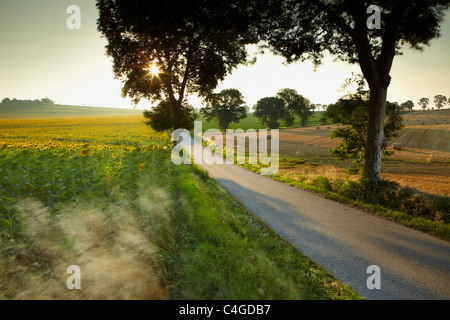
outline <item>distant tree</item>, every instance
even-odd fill
[[[434,97],[434,102],[437,109],[440,110],[447,102],[447,97],[442,95],[438,95]]]
[[[400,108],[404,110],[412,111],[414,107],[414,102],[411,100],[409,100],[405,102],[400,105]]]
[[[150,110],[144,110],[143,114],[146,119],[149,120],[145,123],[157,131],[172,130],[174,129],[173,116],[173,109],[171,104],[169,100],[165,100],[160,102],[157,106]],[[180,111],[181,121],[186,125],[184,129],[190,130],[194,128],[194,122],[197,116],[197,115],[193,109],[193,107],[183,104]]]
[[[258,101],[254,107],[254,116],[260,119],[260,122],[265,125],[272,129],[278,129],[280,125],[278,121],[284,119],[285,115],[285,103],[282,99],[275,97],[266,97],[268,98],[263,98]]]
[[[423,99],[422,97],[418,103],[424,111],[426,110],[430,102],[430,99],[423,97]]]
[[[191,125],[183,122],[193,117],[185,117],[183,103],[186,93],[195,93],[204,98],[215,89],[218,83],[238,65],[246,62],[247,53],[245,47],[249,43],[253,42],[248,22],[250,9],[247,1],[234,0],[224,1],[206,1],[198,0],[188,1],[166,0],[157,1],[139,0],[97,0],[97,7],[99,11],[98,28],[107,40],[107,55],[113,59],[114,75],[125,83],[121,95],[132,98],[135,103],[143,99],[154,101],[167,100],[171,103],[172,128],[185,128]]]
[[[54,101],[46,97],[47,98],[43,98],[39,101],[43,104],[46,105],[53,105],[54,103]]]
[[[231,121],[236,123],[247,117],[248,108],[241,93],[236,89],[226,89],[218,93],[210,94],[205,100],[207,106],[201,109],[201,113],[205,116],[208,121],[212,121],[214,119],[219,121],[219,127],[223,130],[227,130]]]
[[[41,104],[49,105],[53,105],[54,103],[55,102],[48,98],[29,100],[31,99],[25,100],[21,100],[14,98],[12,100],[8,98],[6,98],[2,100],[2,103],[9,103],[27,105],[43,105]]]
[[[323,125],[327,124],[327,120],[328,122],[327,118],[322,117],[322,118],[319,119],[319,122]]]
[[[300,118],[301,125],[305,126],[309,117],[310,117],[312,113],[310,109],[311,107],[310,101],[301,95],[297,93],[297,91],[293,89],[289,89],[285,88],[287,89],[282,89],[277,93],[276,97],[282,99],[284,102],[285,113],[284,117],[284,121],[287,127],[289,127],[293,125],[296,115]]]

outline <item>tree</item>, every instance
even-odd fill
[[[447,102],[447,97],[442,95],[438,95],[434,97],[434,102],[437,109],[440,110]]]
[[[210,94],[205,100],[207,107],[201,109],[201,113],[205,116],[208,121],[215,119],[219,121],[219,126],[222,130],[226,130],[231,122],[238,122],[247,117],[248,108],[241,93],[236,89],[226,89],[218,93]]]
[[[7,98],[4,98],[2,101],[2,103],[6,104],[11,102],[11,99]]]
[[[162,131],[167,130],[174,129],[173,122],[173,110],[170,101],[164,100],[159,103],[156,107],[150,110],[144,110],[143,116],[149,120],[145,123],[150,126],[154,129],[158,131]],[[197,115],[193,109],[193,107],[183,104],[180,111],[181,117],[181,122],[186,125],[184,129],[189,130],[194,129],[194,122],[197,116]]]
[[[414,102],[411,100],[409,100],[405,102],[400,105],[400,108],[404,110],[407,110],[412,111],[414,107]]]
[[[254,107],[254,116],[260,119],[261,123],[267,126],[271,129],[279,129],[279,124],[278,120],[285,118],[285,103],[282,99],[275,97],[266,97],[268,98],[263,98],[258,101]]]
[[[423,97],[423,99],[422,97],[418,103],[420,107],[421,105],[421,108],[425,111],[428,106],[430,102],[430,99]]]
[[[297,91],[293,89],[289,89],[285,88],[287,89],[282,89],[277,93],[276,97],[281,99],[284,101],[285,109],[284,121],[285,121],[287,127],[292,126],[295,119],[296,114],[300,119],[302,127],[306,125],[308,118],[312,115],[311,109],[311,105],[310,101],[301,95],[297,93]]]
[[[124,83],[121,95],[132,98],[136,104],[142,99],[153,101],[166,100],[170,102],[171,127],[176,129],[188,126],[184,121],[193,118],[184,116],[183,102],[186,94],[195,93],[205,98],[230,71],[238,65],[246,62],[247,53],[244,46],[253,41],[248,27],[249,21],[246,1],[233,0],[220,2],[198,0],[186,1],[166,0],[156,1],[134,0],[97,0],[97,7],[99,11],[98,28],[107,41],[107,55],[113,59],[113,70],[116,78],[121,79]]]
[[[47,98],[42,98],[40,101],[41,104],[49,105],[53,105],[54,103],[54,101],[46,97]]]
[[[269,12],[265,19],[260,19],[259,33],[275,53],[283,55],[289,62],[310,59],[317,65],[321,62],[325,50],[339,59],[351,63],[358,63],[370,89],[368,133],[365,149],[365,164],[364,177],[371,187],[377,188],[380,177],[382,147],[385,139],[384,128],[387,94],[391,79],[390,73],[395,56],[400,53],[405,44],[409,44],[412,48],[422,50],[424,45],[429,45],[430,41],[440,35],[440,24],[445,16],[445,10],[449,7],[450,0],[388,0],[384,1],[338,0],[301,0],[295,1],[273,0],[267,6]],[[382,5],[382,11],[375,5]]]
[[[328,106],[327,115],[333,122],[345,124],[346,127],[337,129],[332,133],[331,138],[340,138],[344,140],[335,148],[331,150],[332,154],[338,159],[343,160],[355,158],[349,172],[354,173],[359,172],[361,163],[363,162],[368,131],[368,117],[369,101],[360,96],[351,96],[340,99],[336,104]],[[389,139],[398,136],[398,132],[403,126],[402,119],[400,115],[400,108],[398,104],[387,102],[386,113],[386,119],[384,125],[384,130],[385,140],[382,147],[383,151],[387,147]]]

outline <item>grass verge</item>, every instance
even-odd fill
[[[361,299],[351,288],[341,283],[274,233],[222,189],[200,169],[194,166],[176,166],[171,163],[168,148],[158,149],[127,148],[66,150],[54,149],[23,151],[9,147],[0,151],[0,167],[3,177],[0,183],[0,298],[5,299],[285,299]],[[81,290],[70,290],[66,288],[67,268],[71,265],[78,265],[81,270]]]

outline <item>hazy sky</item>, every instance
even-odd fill
[[[0,40],[2,44],[0,52],[0,100],[6,97],[22,99],[37,99],[48,97],[61,104],[132,108],[130,101],[121,97],[122,82],[113,79],[112,63],[105,53],[106,40],[101,38],[96,26],[97,13],[94,0],[0,0]],[[341,95],[340,88],[345,78],[350,76],[351,72],[360,73],[359,66],[336,62],[329,58],[325,60],[323,65],[315,72],[311,63],[298,63],[284,67],[282,58],[268,55],[259,56],[256,65],[248,67],[240,66],[218,86],[217,91],[227,88],[237,88],[242,92],[250,108],[261,98],[275,95],[278,90],[284,88],[291,88],[295,89],[314,103],[327,104],[335,102]],[[393,79],[389,91],[389,100],[400,102],[412,100],[416,103],[422,97],[433,98],[436,94],[450,95],[450,18],[442,25],[442,37],[433,41],[422,53],[408,49],[403,56],[396,57],[391,75]],[[70,15],[66,11],[70,5],[78,5],[81,10],[81,30],[69,30],[65,24]],[[140,105],[149,109],[150,103],[144,103]],[[192,99],[193,104],[197,104],[197,99]]]

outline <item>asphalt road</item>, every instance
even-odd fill
[[[221,165],[199,164],[202,168],[226,190],[262,220],[273,230],[289,241],[302,252],[343,282],[348,284],[360,294],[368,299],[383,300],[405,300],[450,299],[450,241],[442,240],[373,215],[323,198],[312,193],[281,183],[231,164]],[[368,289],[367,280],[373,274],[367,272],[369,266],[374,265],[380,267],[380,289]]]

